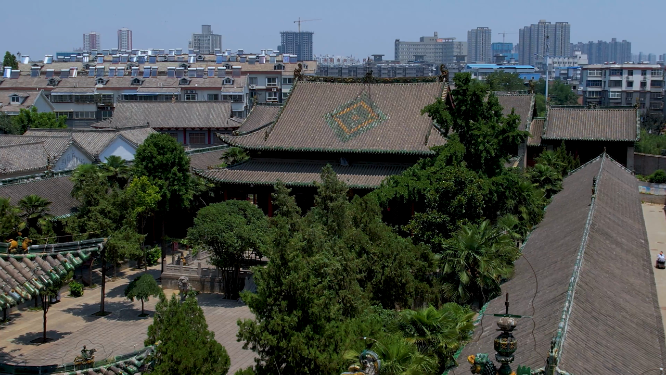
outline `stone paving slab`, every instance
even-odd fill
[[[63,295],[61,302],[52,305],[47,315],[47,336],[55,340],[45,344],[32,344],[31,340],[42,337],[42,311],[31,311],[27,309],[12,313],[10,322],[0,327],[0,362],[24,365],[41,365],[60,364],[70,362],[79,354],[83,345],[97,349],[96,358],[101,359],[128,353],[142,347],[148,327],[152,322],[152,315],[157,299],[152,299],[145,303],[145,310],[151,317],[139,318],[141,306],[139,301],[131,302],[123,297],[125,286],[141,271],[129,271],[124,273],[115,281],[107,282],[106,289],[105,310],[113,312],[109,316],[99,317],[91,315],[99,310],[100,288],[85,291],[84,296],[75,298]],[[231,359],[231,368],[229,373],[233,374],[238,369],[253,365],[255,356],[253,352],[242,349],[242,342],[236,342],[237,320],[254,317],[247,306],[234,300],[224,300],[221,295],[211,294],[201,294],[198,298],[211,331],[215,332],[215,337],[226,349]],[[156,268],[149,270],[156,278],[159,274],[159,270]],[[167,295],[176,292],[166,290]]]
[[[663,205],[643,203],[642,207],[649,243],[652,262],[653,268],[660,250],[666,252],[666,216]],[[654,268],[654,275],[657,291],[658,301],[662,314],[662,321],[666,331],[666,269],[658,269]]]

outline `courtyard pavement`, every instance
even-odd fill
[[[50,365],[70,362],[79,354],[83,345],[97,349],[96,360],[128,353],[142,348],[148,327],[152,322],[152,317],[157,299],[152,299],[145,303],[145,310],[151,316],[143,318],[139,317],[141,306],[139,301],[131,302],[124,298],[124,290],[129,281],[142,272],[130,270],[119,274],[118,280],[107,282],[106,291],[105,310],[113,312],[104,318],[91,315],[99,310],[100,288],[85,291],[84,296],[77,298],[67,296],[64,288],[61,302],[52,305],[47,315],[47,337],[55,340],[44,344],[35,344],[30,341],[42,337],[42,310],[35,311],[25,308],[11,313],[9,322],[0,326],[0,362],[21,365]],[[242,343],[236,341],[237,320],[254,317],[246,305],[234,300],[224,300],[220,294],[203,294],[198,296],[199,304],[203,310],[210,330],[215,332],[215,337],[226,349],[231,359],[231,367],[229,373],[233,374],[238,369],[253,365],[254,353],[249,350],[242,350]],[[159,267],[148,270],[155,277],[159,277]],[[165,290],[167,295],[178,291]]]
[[[649,245],[651,255],[652,267],[654,267],[657,256],[661,250],[666,253],[666,216],[663,205],[643,203],[642,208],[647,231]],[[662,320],[666,332],[666,269],[659,269],[653,268],[657,292],[659,306],[662,314]]]

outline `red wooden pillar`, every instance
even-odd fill
[[[225,189],[224,192],[224,201],[227,201],[228,199],[227,189]]]
[[[273,206],[272,199],[272,195],[269,191],[268,196],[268,217],[272,217],[273,215]]]
[[[187,133],[186,129],[183,129],[183,144],[187,144]]]
[[[212,140],[211,131],[209,128],[208,133],[208,144],[213,144]]]

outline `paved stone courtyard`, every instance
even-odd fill
[[[0,326],[0,362],[25,365],[41,365],[60,364],[70,362],[79,354],[83,345],[97,349],[96,358],[100,359],[124,354],[142,348],[148,327],[151,323],[156,299],[152,299],[145,303],[145,311],[151,315],[146,318],[139,318],[141,306],[140,301],[131,302],[124,298],[124,290],[129,281],[138,275],[140,271],[128,271],[119,274],[118,280],[107,282],[105,309],[113,313],[104,317],[91,316],[99,310],[100,294],[100,287],[93,290],[86,289],[84,295],[78,298],[70,297],[63,293],[61,302],[52,305],[47,315],[47,337],[55,340],[45,344],[34,345],[31,341],[42,336],[42,310],[32,311],[26,308],[12,313],[10,322]],[[229,373],[233,374],[238,369],[253,365],[254,352],[242,349],[242,343],[236,341],[237,319],[252,318],[249,308],[240,302],[227,300],[216,294],[204,294],[197,297],[205,314],[209,329],[215,332],[215,337],[226,349],[231,359],[231,368]],[[149,270],[156,278],[159,274],[159,269]],[[177,291],[166,290],[167,296]]]

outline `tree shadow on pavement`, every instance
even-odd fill
[[[16,337],[11,340],[12,343],[26,345],[38,345],[42,344],[41,339],[44,331],[39,331],[37,332],[28,332]],[[55,330],[47,330],[46,335],[47,339],[47,343],[53,342],[59,340],[72,333],[73,332],[62,332]]]
[[[100,306],[99,302],[91,303],[86,303],[61,310],[63,312],[82,318],[87,322],[91,322],[101,318],[119,320],[133,320],[128,318],[118,319],[118,315],[124,310],[135,307],[129,300],[125,301],[113,302],[109,301],[105,302],[105,312],[111,312],[111,314],[104,317],[92,315],[100,310]],[[138,309],[136,315],[140,313]]]
[[[197,295],[198,304],[202,307],[212,307],[231,308],[235,308],[245,306],[244,302],[241,300],[235,300],[225,299],[223,294],[210,294],[206,293]]]

